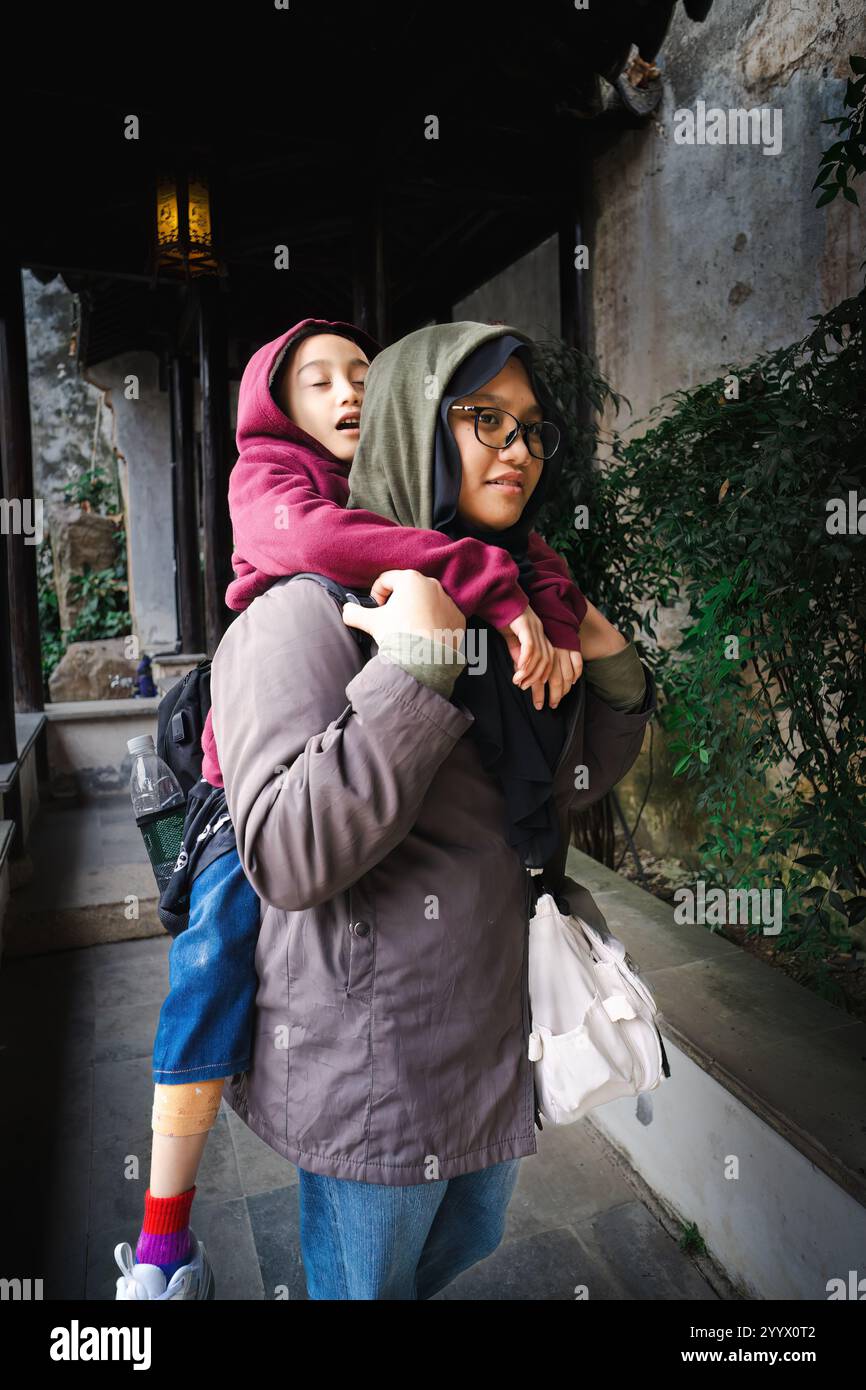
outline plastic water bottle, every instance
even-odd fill
[[[135,820],[141,831],[161,896],[173,872],[182,847],[186,810],[186,798],[173,772],[156,752],[152,735],[143,735],[128,740],[127,748],[133,759],[130,781],[130,792]]]

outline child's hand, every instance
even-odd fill
[[[546,636],[541,621],[529,605],[524,611],[506,627],[497,629],[504,638],[516,667],[513,681],[523,689],[532,685],[534,706],[539,709],[543,706],[544,686],[553,669],[553,648]]]
[[[583,667],[583,658],[581,652],[563,648],[554,648],[554,666],[549,681],[549,700],[550,708],[556,708],[560,701],[570,690],[581,674]]]

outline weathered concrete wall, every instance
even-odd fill
[[[593,185],[597,214],[591,275],[596,348],[604,376],[631,399],[636,418],[643,416],[666,392],[711,378],[730,362],[746,363],[756,355],[796,340],[809,330],[809,315],[819,314],[862,285],[857,269],[866,237],[866,195],[859,210],[839,196],[827,209],[815,209],[816,193],[810,192],[822,151],[837,137],[820,121],[841,111],[850,52],[866,52],[866,22],[860,0],[824,0],[794,9],[782,0],[717,0],[705,24],[692,24],[679,6],[658,62],[666,76],[666,96],[655,121],[640,131],[626,132],[594,166]],[[674,140],[676,110],[695,109],[700,98],[710,109],[767,107],[781,112],[781,153],[772,156],[753,144],[678,145]]]
[[[624,131],[592,168],[596,219],[591,271],[595,347],[604,376],[631,400],[636,418],[641,417],[668,392],[716,376],[728,362],[743,362],[805,335],[810,319],[860,288],[866,231],[866,191],[859,209],[841,198],[818,210],[811,190],[821,153],[836,136],[821,121],[841,112],[850,52],[866,52],[866,20],[860,0],[824,0],[794,9],[784,0],[716,0],[707,22],[695,25],[679,6],[658,62],[666,74],[666,96],[656,119],[639,131]],[[454,318],[502,319],[538,336],[559,332],[557,248],[553,237],[453,306]],[[781,152],[767,155],[756,145],[675,144],[675,111],[694,107],[700,98],[708,108],[770,108],[781,112]],[[624,412],[617,423],[626,428],[630,418]]]
[[[63,486],[91,467],[101,467],[110,478],[114,472],[111,419],[101,408],[101,392],[77,374],[74,358],[68,354],[73,330],[73,297],[59,276],[44,286],[29,270],[22,271],[22,283],[25,308],[34,480],[37,495],[45,500],[47,512],[63,499]]]

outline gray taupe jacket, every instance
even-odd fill
[[[534,1086],[529,1059],[528,928],[532,882],[505,836],[505,800],[497,782],[484,770],[470,729],[472,714],[372,647],[367,662],[330,593],[310,579],[279,580],[234,621],[219,646],[212,667],[213,722],[230,812],[245,873],[263,901],[252,1065],[225,1083],[225,1100],[260,1138],[298,1166],[315,1173],[390,1185],[445,1179],[536,1152]],[[624,776],[637,757],[656,696],[647,668],[642,708],[623,714],[600,698],[584,676],[566,698],[567,733],[554,785],[562,847],[543,873],[546,886],[568,897],[570,909],[604,926],[588,891],[564,876],[569,810],[593,803]],[[376,437],[376,371],[383,359],[389,372],[402,343],[378,356],[368,372],[362,430],[380,450],[400,446],[392,436]],[[575,791],[575,767],[588,767],[588,788]],[[417,410],[437,410],[419,389]],[[477,334],[467,333],[464,355],[477,347]],[[462,325],[494,334],[510,329]]]

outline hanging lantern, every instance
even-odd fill
[[[201,177],[190,176],[188,183],[188,225],[190,256],[195,259],[195,263],[204,265],[210,270],[215,271],[217,266],[213,251],[213,245],[209,196],[207,185]]]
[[[209,191],[206,179],[199,173],[184,176],[162,173],[157,176],[156,205],[156,274],[166,271],[182,274],[188,279],[202,275],[218,275],[222,272],[214,249]]]

